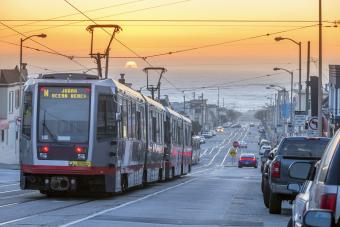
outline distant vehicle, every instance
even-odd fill
[[[255,124],[254,123],[250,123],[249,126],[250,127],[255,127]]]
[[[309,164],[314,163],[321,158],[328,143],[330,139],[326,138],[314,137],[300,137],[289,137],[283,139],[278,147],[277,152],[275,157],[271,163],[268,169],[268,182],[270,190],[269,193],[269,201],[267,201],[269,205],[269,212],[273,214],[281,214],[281,205],[283,200],[293,200],[297,194],[287,189],[287,185],[292,183],[296,183],[300,184],[304,181],[292,179],[288,174],[289,173],[288,169],[295,161],[299,160],[300,162],[309,163]]]
[[[271,142],[265,139],[261,139],[258,145],[259,145],[260,148],[265,145],[267,145],[267,146],[272,144],[270,143]]]
[[[217,130],[215,131],[220,133],[224,132],[224,128],[221,126],[219,126],[215,129]]]
[[[270,151],[272,149],[270,145],[263,145],[260,149],[259,154],[260,156],[264,155],[264,154],[268,149]]]
[[[305,212],[303,214],[303,224],[307,224],[308,220],[308,216],[312,212],[318,211],[322,212],[317,220],[323,217],[331,218],[331,223],[335,224],[332,226],[339,226],[340,214],[340,168],[340,131],[338,130],[325,150],[321,160],[317,165],[313,165],[313,163],[301,160],[297,160],[292,164],[290,166],[288,171],[289,177],[299,182],[307,180],[312,182],[309,191],[310,194],[308,200]],[[292,184],[287,187],[291,188]]]
[[[192,165],[198,164],[200,160],[200,156],[201,150],[200,146],[201,142],[201,137],[199,136],[193,136],[192,139]]]
[[[238,141],[234,141],[233,143],[233,147],[236,148],[238,148],[240,145]]]
[[[211,130],[208,132],[211,132],[212,136],[216,136],[217,134],[215,130]]]
[[[271,150],[269,149],[265,150],[263,155],[261,157],[261,172],[263,172],[264,165],[267,161],[270,153],[272,151],[274,152],[278,149],[276,148],[275,148]]]
[[[199,136],[200,138],[200,142],[201,144],[205,144],[206,142],[205,137],[203,136]]]
[[[250,153],[243,153],[245,154],[241,154],[239,158],[238,164],[238,168],[246,167],[250,167],[257,168],[258,166],[257,159],[255,155]]]
[[[237,124],[233,124],[233,125],[229,127],[233,128],[241,128],[242,126],[242,125],[238,123]]]
[[[203,135],[205,139],[209,139],[209,138],[213,137],[213,136],[212,132],[208,131],[207,132],[203,132],[202,135],[202,137]]]
[[[242,141],[239,142],[239,148],[247,148],[247,143],[246,142],[242,140]]]

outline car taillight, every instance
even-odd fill
[[[272,164],[271,173],[272,177],[277,178],[281,177],[280,176],[280,161],[276,161]]]
[[[85,152],[85,148],[84,147],[76,146],[75,145],[74,151],[78,154],[84,153]]]
[[[337,195],[335,194],[323,194],[321,197],[320,205],[320,209],[324,209],[331,210],[335,212],[336,207]]]
[[[40,152],[44,153],[48,153],[49,151],[49,147],[47,146],[42,146],[41,148],[40,146],[40,150],[39,148]]]

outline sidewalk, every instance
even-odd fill
[[[20,169],[19,164],[10,164],[0,163],[0,169],[7,169],[14,170],[18,170]]]

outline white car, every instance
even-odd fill
[[[260,149],[259,154],[260,155],[262,156],[265,152],[267,150],[271,150],[272,149],[271,146],[267,145],[263,145]]]
[[[247,143],[244,141],[240,141],[239,144],[239,148],[247,148]]]

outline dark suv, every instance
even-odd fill
[[[306,137],[288,137],[283,139],[279,145],[275,156],[269,166],[267,175],[268,181],[269,192],[266,197],[269,200],[264,202],[269,204],[269,212],[275,214],[281,213],[281,208],[282,200],[294,200],[297,193],[287,189],[287,185],[291,183],[296,183],[303,184],[303,180],[294,179],[290,178],[288,174],[288,170],[291,164],[297,161],[308,162],[313,164],[321,158],[324,151],[329,141],[329,138],[313,137],[314,138]]]

